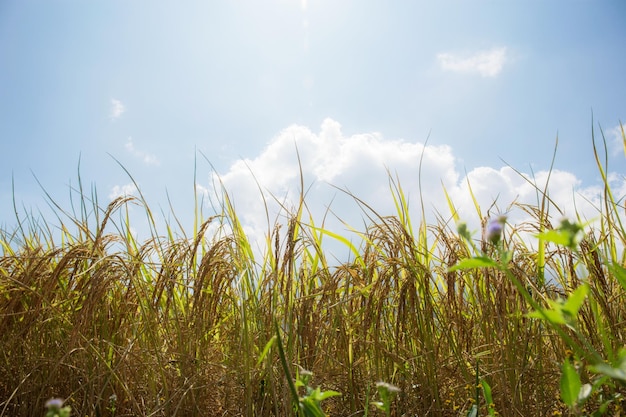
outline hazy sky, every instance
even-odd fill
[[[512,200],[533,201],[535,194],[526,181],[505,164],[541,182],[549,167],[557,135],[560,139],[550,192],[564,204],[576,194],[597,202],[600,179],[593,159],[591,137],[592,117],[600,139],[599,125],[605,130],[615,191],[625,194],[626,160],[618,131],[620,120],[626,121],[626,9],[624,1],[557,0],[547,1],[408,1],[343,0],[121,1],[4,0],[0,5],[0,226],[11,229],[15,222],[11,200],[14,196],[20,210],[46,211],[47,205],[35,177],[58,203],[69,208],[70,187],[77,184],[79,162],[84,187],[97,187],[101,206],[120,193],[133,192],[130,179],[114,159],[118,159],[136,180],[155,212],[168,211],[167,194],[185,227],[191,228],[195,174],[199,188],[210,193],[215,174],[220,176],[251,231],[263,229],[263,202],[250,170],[262,188],[280,198],[298,195],[298,147],[306,186],[310,188],[311,206],[320,213],[334,197],[333,212],[354,222],[356,210],[329,184],[350,190],[385,213],[393,210],[386,170],[397,174],[416,211],[419,207],[419,161],[423,157],[421,179],[427,211],[449,215],[441,193],[444,186],[466,217],[474,212],[467,191],[467,178],[485,210],[495,198],[503,211]]]

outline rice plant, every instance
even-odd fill
[[[0,230],[0,416],[30,416],[58,410],[78,416],[269,416],[304,415],[363,416],[468,416],[623,415],[626,377],[626,269],[624,200],[610,189],[604,162],[594,138],[595,158],[606,188],[596,224],[584,224],[577,218],[555,225],[548,209],[555,210],[545,189],[537,188],[538,206],[518,205],[534,219],[516,226],[475,206],[484,223],[481,237],[473,236],[456,213],[454,201],[448,200],[451,216],[440,215],[434,224],[410,217],[407,199],[398,180],[390,176],[390,196],[398,210],[395,216],[382,216],[355,195],[369,226],[357,232],[360,244],[325,228],[323,219],[315,219],[308,210],[304,190],[295,209],[282,208],[285,221],[268,224],[265,250],[259,255],[246,235],[229,193],[222,187],[216,212],[207,218],[197,209],[193,232],[188,235],[177,220],[160,231],[144,196],[119,198],[102,208],[94,190],[88,194],[81,185],[72,194],[74,211],[65,211],[48,196],[58,215],[54,221],[18,214],[15,230]],[[129,205],[142,206],[151,237],[141,242],[132,234]],[[323,247],[325,239],[343,243],[351,254],[349,260],[332,262]],[[529,232],[536,244],[528,245]]]

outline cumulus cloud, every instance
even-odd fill
[[[617,155],[623,152],[626,156],[626,138],[624,135],[626,128],[621,124],[620,124],[608,130],[607,135],[608,142],[610,151],[613,156]]]
[[[390,176],[398,181],[407,197],[411,217],[416,223],[421,217],[422,202],[429,224],[434,224],[436,216],[451,222],[452,216],[445,193],[449,196],[460,219],[465,221],[475,230],[479,230],[481,219],[475,207],[474,199],[479,203],[482,217],[506,212],[513,224],[529,219],[527,213],[511,204],[518,203],[537,206],[543,189],[547,187],[548,193],[554,204],[550,212],[557,222],[563,216],[580,217],[590,220],[597,217],[602,197],[602,187],[583,187],[581,181],[572,173],[556,170],[551,173],[540,171],[533,174],[518,172],[510,167],[477,167],[462,176],[452,149],[448,146],[426,145],[422,143],[387,139],[377,133],[357,134],[344,137],[339,123],[331,119],[325,119],[318,134],[303,126],[293,125],[280,132],[257,157],[236,161],[223,175],[213,174],[207,187],[198,184],[198,190],[206,194],[211,185],[222,183],[234,202],[236,213],[249,236],[261,242],[275,223],[283,221],[285,213],[281,207],[291,210],[297,207],[300,191],[304,192],[308,210],[317,224],[325,219],[325,227],[345,236],[348,225],[362,231],[367,223],[368,208],[364,210],[349,193],[361,199],[382,216],[397,214],[390,186]],[[626,191],[626,178],[612,175],[614,190],[621,192]],[[305,189],[301,190],[300,172]]]
[[[112,187],[109,193],[108,197],[113,200],[119,197],[128,196],[134,196],[137,192],[137,187],[132,183],[121,185],[116,185]]]
[[[250,223],[261,226],[254,214],[264,205],[259,198],[259,186],[267,194],[275,197],[288,206],[295,206],[299,200],[300,176],[301,169],[307,198],[315,210],[321,212],[335,199],[346,200],[346,193],[339,190],[346,190],[367,202],[374,202],[382,214],[390,214],[394,206],[389,196],[388,172],[401,178],[403,187],[414,191],[418,188],[419,178],[418,166],[421,153],[425,154],[422,176],[429,179],[440,178],[444,183],[455,184],[458,175],[454,169],[454,160],[449,147],[425,146],[419,143],[410,143],[402,141],[387,141],[377,134],[359,134],[344,138],[339,123],[329,118],[322,123],[320,134],[316,134],[302,126],[291,126],[276,136],[257,158],[237,161],[221,179],[227,190],[232,190],[244,216],[249,216]],[[424,193],[433,193],[441,188],[440,180],[434,181],[423,181],[422,185]]]
[[[484,77],[495,77],[501,72],[507,59],[507,49],[503,47],[467,54],[439,53],[437,59],[442,69],[448,71],[463,73],[477,73]]]
[[[111,120],[115,120],[121,117],[121,116],[125,111],[125,107],[123,103],[119,100],[117,99],[111,99],[110,112],[109,116]]]
[[[136,149],[132,137],[128,137],[127,141],[125,145],[126,150],[134,156],[140,159],[147,165],[156,165],[156,166],[160,165],[159,159],[153,154],[147,153],[141,150]]]

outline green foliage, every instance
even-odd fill
[[[590,370],[600,375],[603,375],[616,380],[626,383],[626,349],[623,348],[619,350],[618,356],[614,362],[610,364],[603,362],[598,363],[590,366]]]
[[[321,407],[321,402],[328,398],[341,395],[340,393],[331,390],[325,391],[321,391],[319,387],[313,389],[305,383],[302,383],[306,390],[305,394],[299,398],[299,409],[302,413],[303,416],[310,417],[324,417],[326,416]]]
[[[567,219],[562,219],[559,228],[546,231],[536,235],[537,238],[545,242],[551,242],[568,248],[572,250],[576,250],[581,239],[581,237],[584,227],[576,222],[572,222]]]
[[[493,401],[491,388],[490,386],[485,379],[481,379],[481,384],[483,391],[483,393],[487,407],[488,412],[491,417],[496,416],[496,414],[495,405]]]
[[[394,398],[401,390],[397,387],[385,382],[377,382],[376,385],[379,397],[380,397],[381,401],[375,402],[373,403],[377,408],[385,413],[385,415],[390,416],[391,414],[391,404]]]
[[[606,411],[608,404],[621,395],[614,380],[626,382],[626,349],[620,349],[617,359],[611,364],[607,364],[600,353],[594,348],[591,340],[581,332],[579,320],[580,312],[590,295],[590,284],[586,282],[571,291],[565,299],[545,299],[548,308],[541,307],[528,290],[513,273],[509,265],[512,256],[510,251],[506,251],[500,239],[492,239],[492,243],[496,246],[498,256],[494,258],[483,254],[461,260],[450,271],[484,268],[494,268],[504,272],[533,309],[525,316],[543,321],[556,331],[566,346],[587,362],[588,369],[600,376],[594,384],[582,383],[579,372],[568,357],[561,364],[560,393],[563,403],[578,416],[582,411],[582,407],[591,396],[609,388],[610,400],[600,402],[593,414],[601,415]],[[558,229],[538,234],[537,238],[544,243],[549,242],[565,247],[576,252],[580,243],[579,235],[584,230],[583,226],[564,219]],[[607,267],[614,272],[616,278],[623,288],[623,268],[612,264]],[[481,381],[487,404],[491,405],[491,390],[485,381]],[[474,404],[467,415],[475,415],[479,409]],[[459,232],[462,237],[468,238],[466,228],[462,227]],[[565,332],[563,327],[569,329],[575,337]],[[491,406],[488,411],[493,416]],[[607,353],[612,357],[612,352]]]
[[[573,328],[577,327],[577,320],[578,314],[589,292],[589,284],[583,284],[571,292],[567,299],[545,300],[550,308],[541,308],[528,314],[529,317],[545,320],[554,325],[566,325]]]
[[[301,368],[297,375],[295,382],[291,379],[291,373],[287,363],[278,325],[275,321],[275,328],[276,332],[275,339],[277,343],[280,360],[291,391],[294,407],[299,416],[308,417],[324,417],[327,415],[322,411],[321,402],[328,398],[341,395],[340,393],[333,390],[323,391],[318,387],[314,389],[310,386],[310,381],[312,377],[312,372]],[[304,395],[300,396],[297,391],[302,387],[305,391]],[[265,351],[267,350],[272,341],[267,344]]]
[[[498,267],[499,263],[492,259],[488,257],[484,256],[475,256],[477,257],[467,258],[462,260],[452,267],[447,270],[451,272],[462,270],[473,269],[487,267]]]
[[[561,397],[563,401],[568,407],[573,408],[577,405],[582,385],[579,375],[569,359],[566,359],[562,365],[562,374],[560,382]]]

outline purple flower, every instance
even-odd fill
[[[506,216],[502,215],[497,217],[490,219],[487,224],[485,231],[485,236],[487,240],[495,244],[498,243],[501,238],[505,223],[506,223]]]
[[[59,398],[52,398],[45,402],[45,407],[50,410],[60,410],[63,406],[64,400]]]

